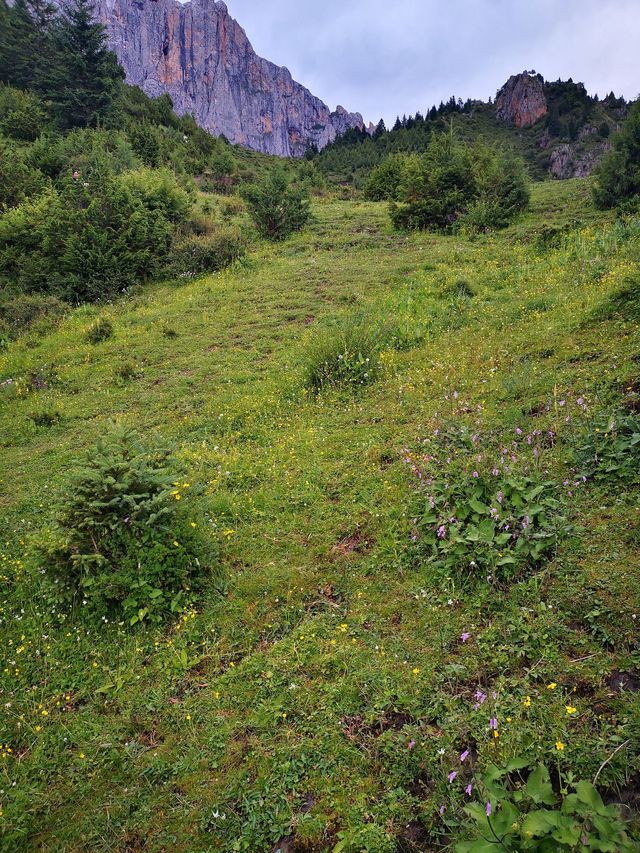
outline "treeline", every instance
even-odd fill
[[[545,93],[549,106],[549,114],[532,128],[522,131],[497,120],[494,104],[452,97],[422,113],[397,118],[391,130],[381,120],[372,134],[356,129],[350,130],[313,158],[319,168],[334,180],[352,184],[359,188],[364,187],[372,169],[394,153],[425,153],[433,135],[454,127],[459,136],[472,144],[481,137],[487,144],[511,145],[524,158],[535,177],[542,178],[548,168],[549,154],[555,144],[576,141],[584,127],[591,124],[601,138],[608,138],[629,110],[626,101],[612,93],[602,100],[589,96],[584,86],[571,80],[545,83]]]

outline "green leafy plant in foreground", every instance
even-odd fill
[[[594,784],[586,781],[578,782],[573,793],[567,793],[560,797],[554,792],[548,769],[542,764],[530,773],[525,781],[518,772],[528,765],[526,761],[513,760],[503,769],[493,766],[489,767],[478,786],[485,797],[485,803],[473,803],[464,808],[469,820],[465,833],[475,835],[474,840],[462,842],[455,846],[456,853],[490,853],[494,851],[514,851],[529,850],[541,853],[555,853],[559,851],[605,851],[609,853],[625,853],[637,850],[638,839],[633,840],[628,833],[617,806],[605,806]]]
[[[206,566],[210,567],[214,557],[201,535],[198,525],[185,511],[183,497],[189,492],[190,484],[175,482],[168,449],[158,446],[145,446],[135,431],[114,426],[88,454],[83,465],[74,472],[59,511],[55,541],[45,556],[48,568],[65,596],[81,594],[84,600],[102,609],[118,609],[131,624],[148,619],[159,620],[168,612],[181,610]]]
[[[623,411],[597,418],[591,426],[580,438],[574,452],[580,475],[589,479],[604,480],[615,478],[631,479],[640,477],[640,415]]]
[[[496,474],[490,477],[475,472],[460,478],[452,477],[449,482],[437,481],[430,484],[426,503],[417,521],[417,555],[438,566],[447,576],[464,577],[485,577],[489,580],[507,580],[513,578],[521,569],[534,567],[553,552],[557,544],[562,518],[552,485],[529,476],[510,476]]]

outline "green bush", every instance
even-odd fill
[[[246,208],[242,199],[237,196],[231,196],[222,201],[220,207],[220,211],[223,218],[224,219],[228,220],[240,215],[245,212]]]
[[[399,192],[408,170],[412,167],[417,157],[401,154],[395,154],[390,156],[373,169],[364,189],[365,198],[372,201],[393,200],[398,200]]]
[[[172,275],[181,276],[195,276],[211,272],[219,271],[242,257],[246,250],[246,242],[240,231],[234,228],[223,228],[211,234],[195,235],[188,236],[176,241],[174,245],[168,267]]]
[[[192,207],[192,197],[178,183],[174,174],[167,169],[157,170],[144,168],[133,171],[128,171],[121,176],[119,183],[152,214],[158,214],[165,220],[173,224],[179,224],[186,220]]]
[[[293,188],[283,170],[277,168],[265,178],[261,183],[244,187],[242,194],[247,204],[249,212],[260,235],[269,240],[278,241],[303,228],[310,218],[310,206],[308,190],[304,187]]]
[[[406,157],[395,200],[391,202],[390,212],[395,227],[400,228],[451,231],[458,228],[477,230],[504,227],[529,204],[530,195],[523,163],[512,154],[477,143],[472,147],[457,140],[450,134],[433,135],[424,155]]]
[[[355,389],[369,384],[376,380],[381,370],[380,352],[384,349],[388,335],[387,330],[372,324],[362,317],[351,317],[326,329],[317,336],[307,353],[304,364],[304,385],[311,394],[318,394],[323,388],[341,386]]]
[[[24,91],[0,84],[0,133],[17,140],[26,141],[34,141],[46,127],[47,117],[43,104],[37,96],[31,92]]]
[[[438,291],[439,296],[446,299],[452,299],[456,300],[460,299],[469,300],[475,297],[475,291],[469,282],[463,279],[457,279],[457,280],[444,284]]]
[[[203,177],[204,178],[202,188],[205,191],[223,194],[231,193],[238,180],[237,171],[237,164],[230,150],[226,147],[221,147],[212,154],[207,165],[208,165]]]
[[[42,173],[29,165],[26,161],[23,153],[13,144],[0,138],[0,216],[4,210],[15,207],[24,201],[37,195],[45,189],[48,182]]]
[[[527,766],[527,761],[513,760],[503,769],[491,765],[478,784],[484,799],[482,803],[471,803],[465,809],[468,819],[461,832],[474,839],[456,844],[455,853],[486,853],[493,850],[512,851],[537,851],[543,853],[582,851],[609,851],[613,853],[630,853],[638,849],[638,838],[632,838],[622,818],[619,808],[613,805],[606,806],[592,782],[580,781],[571,785],[574,791],[560,796],[554,791],[549,772],[543,764],[524,776],[519,772]]]
[[[73,600],[78,595],[100,612],[117,611],[133,624],[148,619],[157,620],[184,607],[206,567],[211,568],[215,563],[212,551],[205,543],[199,527],[186,510],[190,485],[174,482],[176,477],[168,450],[158,445],[145,446],[136,432],[114,426],[87,455],[83,465],[73,473],[59,508],[54,540],[45,554],[47,566],[63,597]]]
[[[111,321],[105,318],[98,318],[87,330],[84,337],[86,341],[94,345],[100,343],[113,337],[114,331]]]
[[[593,191],[595,205],[603,210],[621,206],[626,207],[631,210],[637,210],[640,203],[640,102],[636,102],[631,109],[629,116],[621,131],[612,138],[613,150],[603,158],[596,170]]]
[[[67,178],[58,190],[50,189],[34,200],[25,202],[0,218],[0,285],[9,290],[29,292],[52,293],[70,302],[78,302],[109,298],[131,286],[158,274],[168,257],[176,224],[188,209],[188,197],[168,173],[152,173],[142,170],[117,177],[109,176],[95,177],[90,183]]]
[[[564,520],[559,514],[559,504],[549,483],[539,482],[529,476],[483,476],[479,474],[456,476],[452,471],[448,481],[436,481],[429,486],[429,494],[417,518],[416,554],[419,561],[425,561],[446,577],[509,580],[526,568],[534,568],[554,551],[559,537],[559,527]]]
[[[110,175],[119,175],[126,171],[138,168],[140,163],[133,150],[126,134],[120,131],[110,130],[77,129],[64,135],[52,133],[46,133],[39,137],[29,149],[28,163],[55,181],[65,180],[76,172],[82,182],[98,180]]]

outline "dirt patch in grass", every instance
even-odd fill
[[[620,672],[616,671],[607,679],[607,683],[611,691],[615,693],[630,692],[636,693],[640,691],[640,673],[636,672]]]
[[[353,533],[342,538],[332,549],[331,553],[342,556],[349,556],[354,553],[359,554],[365,553],[371,548],[371,538],[359,530]]]
[[[408,824],[397,836],[398,848],[399,853],[411,853],[414,851],[427,851],[433,849],[430,845],[431,841],[429,834],[426,829],[420,821],[414,820]]]
[[[342,717],[341,726],[344,734],[350,740],[361,740],[379,737],[387,731],[401,731],[405,726],[417,723],[416,718],[406,712],[390,711],[385,713],[382,717],[370,724],[366,724],[360,715]]]

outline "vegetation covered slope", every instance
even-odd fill
[[[21,336],[0,355],[2,646],[2,850],[331,850],[354,851],[435,850],[469,835],[462,806],[484,797],[478,779],[488,766],[516,758],[550,767],[555,791],[595,775],[606,800],[624,803],[623,817],[637,821],[640,741],[638,628],[640,565],[638,486],[626,444],[612,454],[623,465],[582,482],[577,459],[615,410],[631,420],[638,407],[640,349],[637,283],[639,224],[592,211],[586,183],[536,185],[532,210],[507,231],[475,239],[392,232],[383,203],[316,202],[314,226],[279,246],[258,245],[245,262],[196,282],[152,286],[111,306],[78,308],[53,329]],[[171,442],[185,469],[177,490],[202,489],[206,534],[219,545],[226,586],[212,581],[193,609],[165,628],[92,620],[80,598],[71,610],[61,607],[31,548],[42,540],[76,459],[115,420]],[[426,557],[416,522],[450,458],[482,471],[514,455],[514,468],[554,484],[558,541],[552,553],[511,579],[446,576]],[[352,316],[393,328],[378,356],[378,380],[354,392],[337,386],[309,395],[302,384],[317,346]],[[92,345],[85,333],[98,319],[112,323],[113,335]]]
[[[512,150],[526,160],[533,179],[540,180],[548,177],[554,151],[560,146],[570,146],[577,158],[602,157],[602,147],[626,116],[628,104],[613,93],[603,100],[589,96],[582,84],[561,80],[543,84],[549,113],[531,127],[520,128],[497,118],[495,103],[472,100],[463,101],[454,97],[425,113],[397,119],[393,127],[387,130],[383,122],[379,124],[371,138],[368,133],[352,129],[315,157],[316,164],[333,181],[341,181],[362,189],[372,168],[394,153],[425,152],[432,134],[453,128],[459,137],[469,142],[481,140],[488,144]]]

